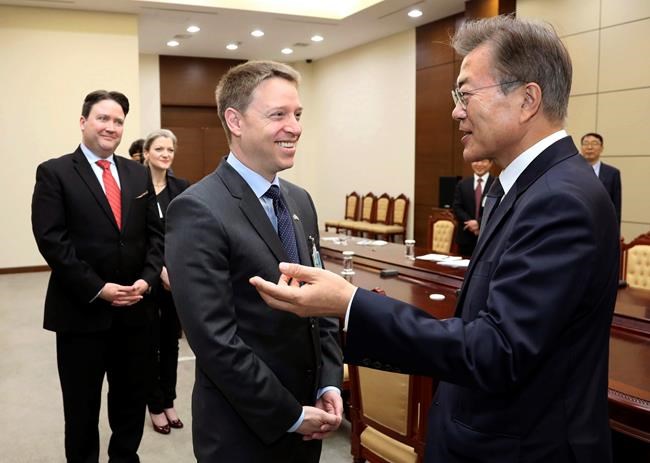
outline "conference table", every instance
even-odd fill
[[[368,289],[380,289],[393,298],[412,304],[438,318],[447,318],[453,316],[457,296],[463,281],[466,269],[449,267],[434,262],[417,259],[413,260],[405,258],[404,245],[395,243],[377,244],[370,240],[359,242],[362,238],[346,237],[322,231],[320,243],[322,257],[325,267],[334,272],[340,272],[342,268],[342,251],[353,251],[354,276],[349,277],[354,285]],[[631,287],[619,288],[610,337],[609,382],[609,396],[610,428],[650,444],[650,291]],[[432,252],[422,248],[415,248],[415,255],[420,256]],[[381,277],[381,271],[387,269],[396,271],[389,277]],[[444,300],[432,300],[430,294],[440,294],[444,296]]]

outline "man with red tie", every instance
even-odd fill
[[[481,216],[483,211],[483,199],[490,187],[494,178],[490,176],[491,160],[487,159],[472,162],[471,165],[474,174],[460,181],[456,186],[453,204],[453,211],[459,223],[456,239],[459,247],[460,254],[464,256],[471,256],[475,248],[480,227]]]
[[[82,142],[75,152],[45,162],[38,166],[32,204],[32,228],[39,250],[52,270],[45,300],[44,329],[56,332],[57,364],[62,390],[65,421],[65,453],[68,462],[97,462],[99,458],[99,440],[98,423],[104,374],[109,381],[108,416],[112,431],[108,451],[110,463],[130,463],[139,461],[137,453],[143,430],[147,389],[147,363],[150,349],[149,336],[150,307],[148,293],[152,285],[158,281],[162,265],[162,227],[157,212],[154,190],[146,169],[137,162],[118,157],[114,153],[122,138],[124,121],[129,109],[128,97],[119,92],[99,90],[87,95],[83,103],[80,123]]]

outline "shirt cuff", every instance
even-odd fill
[[[103,286],[99,291],[89,302],[90,303],[94,302],[99,296],[100,295],[102,290],[103,290]]]
[[[300,426],[304,420],[304,409],[303,409],[300,416],[296,422],[291,427],[287,432],[290,433],[292,433],[296,431]]]
[[[332,386],[326,386],[324,387],[319,389],[317,393],[317,399],[320,399],[323,394],[327,392],[332,390],[336,391],[339,395],[341,395],[341,391],[338,387]]]
[[[345,316],[343,330],[345,332],[347,332],[348,326],[349,315],[352,302],[356,294],[356,290],[359,288],[355,287],[352,296],[349,301]]]

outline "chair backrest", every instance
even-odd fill
[[[392,224],[406,227],[407,216],[408,212],[409,200],[404,194],[401,194],[394,199],[393,203]]]
[[[629,286],[639,288],[650,289],[650,232],[637,237],[628,244],[622,244],[622,263],[623,275]]]
[[[429,408],[434,384],[432,379],[359,367],[350,365],[351,393],[351,404],[353,425],[352,452],[355,457],[371,461],[402,463],[415,463],[423,460],[426,431],[426,413],[422,413]]]
[[[354,191],[346,196],[345,219],[350,220],[359,220],[360,210],[359,206],[360,204],[360,196]]]
[[[454,240],[456,233],[457,223],[452,211],[448,209],[441,209],[433,208],[428,220],[427,235],[428,233],[427,246],[436,253],[449,254],[455,252],[455,245]]]
[[[383,193],[385,194],[380,195],[376,200],[374,223],[386,224],[390,223],[391,213],[392,199],[387,193]]]
[[[367,222],[373,222],[374,218],[376,206],[376,197],[373,193],[368,193],[363,196],[361,206],[361,220]]]

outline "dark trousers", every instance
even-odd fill
[[[108,451],[109,463],[139,463],[137,452],[143,433],[146,397],[149,384],[150,326],[134,327],[114,326],[107,331],[89,333],[57,333],[57,363],[62,390],[65,422],[65,448],[66,458],[69,463],[97,463],[99,458],[99,435],[98,426],[103,379],[106,373],[109,387],[107,399],[109,424],[112,431]]]
[[[159,414],[167,408],[172,408],[176,395],[177,371],[179,344],[178,340],[181,332],[180,324],[170,292],[162,289],[157,297],[157,305],[152,337],[153,341],[152,364],[153,362],[151,388],[147,402],[150,413]]]

